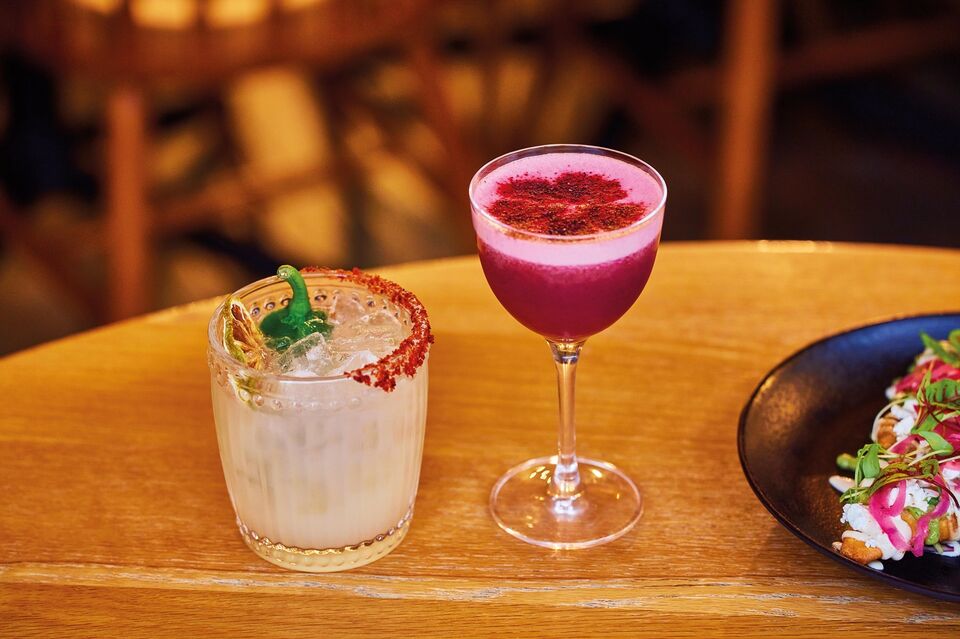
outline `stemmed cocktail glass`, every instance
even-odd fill
[[[609,327],[631,307],[647,283],[657,253],[667,190],[662,177],[645,162],[618,151],[582,145],[547,145],[512,152],[489,162],[476,173],[469,187],[481,263],[490,287],[508,312],[522,324],[547,339],[557,368],[560,417],[557,455],[532,459],[511,469],[497,481],[490,496],[490,509],[497,524],[505,531],[529,543],[557,549],[585,548],[612,541],[630,530],[643,513],[640,492],[630,478],[608,462],[578,458],[575,448],[574,393],[576,367],[585,339]]]

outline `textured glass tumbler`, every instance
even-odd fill
[[[390,392],[344,377],[295,377],[265,374],[243,366],[225,352],[221,344],[222,324],[219,307],[210,323],[208,355],[216,430],[225,480],[243,540],[258,556],[281,567],[312,572],[340,571],[367,564],[389,553],[402,541],[410,525],[418,484],[427,409],[427,361],[423,361],[412,377],[398,377],[396,387]],[[314,308],[329,309],[339,296],[348,295],[371,308],[382,308],[394,313],[409,327],[410,312],[352,282],[317,274],[304,274]],[[235,293],[255,318],[289,302],[289,285],[274,278],[266,278]]]

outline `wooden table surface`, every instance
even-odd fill
[[[554,552],[528,546],[497,530],[487,511],[488,491],[501,472],[526,458],[553,452],[556,402],[552,364],[546,344],[514,322],[492,297],[474,257],[414,264],[381,271],[417,293],[428,308],[435,330],[427,432],[416,515],[408,538],[390,556],[354,572],[318,576],[284,571],[257,558],[241,542],[223,481],[211,411],[204,330],[215,303],[202,302],[113,325],[0,359],[0,488],[0,636],[424,636],[590,634],[601,636],[827,635],[882,620],[887,633],[942,634],[960,626],[960,607],[915,596],[854,574],[815,552],[778,525],[756,500],[741,473],[734,444],[739,411],[762,374],[799,347],[832,332],[908,313],[956,310],[960,297],[960,251],[832,244],[761,242],[663,245],[650,285],[634,308],[615,326],[588,342],[580,367],[578,403],[580,453],[616,462],[636,479],[644,493],[646,513],[636,529],[613,544],[585,551]]]

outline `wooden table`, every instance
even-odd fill
[[[960,625],[960,607],[915,596],[860,577],[814,552],[779,526],[754,497],[740,471],[734,444],[739,410],[761,375],[793,350],[825,334],[901,314],[955,309],[960,298],[960,251],[832,244],[762,242],[665,245],[647,290],[626,318],[587,344],[579,375],[580,453],[614,461],[639,480],[647,509],[639,527],[617,542],[590,551],[551,552],[526,545],[497,530],[486,510],[488,491],[499,473],[521,460],[552,451],[556,405],[553,370],[547,347],[505,314],[490,292],[474,257],[386,268],[382,272],[418,293],[431,313],[437,340],[432,356],[429,416],[417,512],[409,536],[392,555],[355,572],[327,575],[286,572],[258,559],[240,541],[222,477],[212,417],[205,354],[205,325],[215,303],[204,301],[100,329],[0,359],[0,487],[0,635],[118,636],[441,636],[485,635],[710,636],[775,632],[780,636],[825,634],[883,618],[887,632],[941,634]]]

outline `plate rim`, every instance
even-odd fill
[[[871,578],[915,593],[953,602],[960,602],[960,593],[947,591],[924,585],[862,565],[822,545],[810,536],[800,527],[781,514],[754,480],[748,466],[744,443],[747,418],[759,394],[768,380],[798,358],[817,347],[829,341],[857,332],[903,321],[955,317],[960,321],[960,310],[925,313],[896,315],[885,320],[876,321],[846,329],[820,337],[793,352],[764,374],[750,394],[739,415],[737,434],[737,450],[742,473],[756,498],[782,527],[814,549],[837,562]]]

